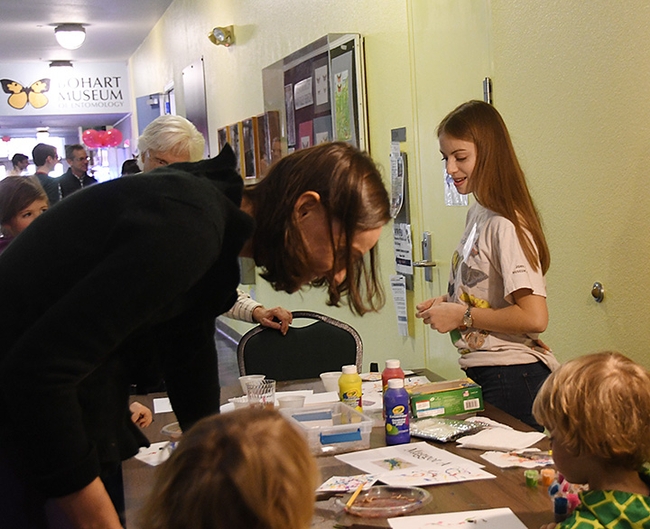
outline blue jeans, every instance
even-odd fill
[[[474,367],[466,369],[467,376],[482,386],[483,400],[506,412],[539,431],[543,431],[543,427],[536,422],[532,415],[532,404],[542,384],[551,372],[549,368],[541,361],[535,363],[519,365]]]

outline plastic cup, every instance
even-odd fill
[[[548,487],[552,484],[555,479],[555,470],[546,468],[541,470],[541,477],[542,485],[546,487]]]
[[[247,395],[247,382],[250,381],[260,381],[264,379],[266,375],[253,374],[252,375],[248,375],[242,376],[239,377],[239,381],[242,388],[243,393]]]
[[[331,392],[333,391],[338,393],[339,388],[338,383],[339,379],[342,374],[342,371],[335,371],[331,372],[325,372],[320,374],[320,377],[324,385],[326,392]]]
[[[290,396],[283,396],[277,398],[279,404],[279,408],[301,408],[304,406],[305,396],[303,395],[292,395]]]
[[[275,409],[275,397],[276,381],[272,379],[264,379],[262,380],[253,380],[247,382],[247,393],[249,406],[254,407],[260,406]]]
[[[524,472],[527,487],[533,488],[537,487],[539,479],[539,473],[537,470],[529,469]]]

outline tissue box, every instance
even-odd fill
[[[456,380],[436,382],[405,389],[411,393],[411,410],[414,418],[441,416],[454,416],[483,410],[483,400],[481,387],[469,378]]]
[[[294,426],[305,435],[311,451],[315,456],[329,455],[358,450],[368,449],[370,445],[370,434],[372,430],[373,420],[364,414],[340,402],[324,406],[296,409],[281,409],[280,412],[287,417]]]

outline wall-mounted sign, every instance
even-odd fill
[[[129,87],[127,63],[75,63],[73,68],[63,68],[51,67],[46,63],[41,64],[33,63],[0,63],[0,83],[4,96],[0,92],[0,116],[26,116],[83,114],[131,113],[131,99]]]

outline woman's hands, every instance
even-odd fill
[[[473,327],[482,330],[512,334],[540,333],[544,331],[548,323],[548,311],[545,297],[535,294],[529,289],[520,289],[512,293],[514,304],[500,309],[472,307]],[[463,316],[468,307],[464,304],[448,302],[446,294],[423,302],[417,305],[416,317],[420,318],[434,329],[442,333],[448,332],[463,325]]]
[[[463,316],[466,310],[465,306],[460,304],[447,302],[447,296],[443,295],[432,299],[427,300],[417,305],[416,317],[422,319],[425,324],[430,325],[432,329],[436,330],[441,333],[446,333],[461,326],[463,322]]]
[[[264,306],[258,306],[253,310],[252,317],[254,321],[266,327],[277,329],[284,335],[287,333],[288,328],[292,321],[292,313],[283,307],[275,307],[267,310]]]

